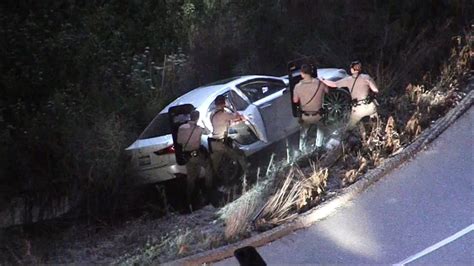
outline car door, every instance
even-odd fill
[[[245,123],[246,130],[249,130],[254,133],[257,138],[265,143],[268,142],[267,133],[263,119],[257,106],[251,104],[248,98],[241,92],[237,90],[230,90],[227,97],[231,105],[232,111],[237,111],[242,114],[248,119]],[[247,145],[251,143],[250,138],[241,144]],[[231,126],[230,130],[232,131],[233,128],[242,127],[242,125]],[[240,130],[241,136],[246,134],[241,130]]]
[[[261,78],[257,79],[251,80],[239,86],[240,91],[249,99],[251,106],[255,106],[261,115],[267,135],[268,142],[274,142],[289,135],[292,128],[296,122],[291,113],[291,101],[286,84],[280,79]]]

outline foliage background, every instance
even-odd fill
[[[409,81],[428,82],[435,77],[457,39],[472,22],[468,15],[472,8],[472,2],[463,0],[395,1],[360,0],[356,2],[348,0],[327,1],[317,0],[130,0],[60,0],[54,1],[6,0],[0,6],[0,205],[19,194],[33,202],[50,202],[54,198],[66,196],[88,217],[103,215],[113,218],[116,210],[121,204],[119,196],[134,178],[127,167],[127,156],[123,151],[162,107],[177,96],[199,85],[219,79],[242,74],[265,74],[284,75],[287,61],[303,56],[314,56],[322,67],[345,67],[355,58],[362,60],[366,71],[375,78],[385,97],[402,94]]]

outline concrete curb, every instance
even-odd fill
[[[379,180],[385,175],[410,159],[418,152],[435,139],[458,118],[472,106],[474,99],[474,91],[471,89],[461,102],[454,108],[449,111],[445,116],[437,120],[436,123],[426,130],[401,152],[393,156],[386,159],[379,167],[370,170],[355,183],[344,189],[331,199],[320,204],[304,214],[299,215],[296,219],[289,223],[281,225],[270,230],[251,237],[247,239],[215,249],[196,254],[173,261],[165,263],[165,265],[196,265],[218,261],[225,259],[232,256],[235,249],[246,246],[253,246],[257,247],[273,241],[289,234],[296,230],[307,227],[329,216],[370,186]],[[468,85],[468,88],[473,87],[474,81]]]

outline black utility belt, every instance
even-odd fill
[[[367,98],[360,100],[353,100],[351,104],[354,107],[361,105],[368,104],[372,103],[374,101],[373,97],[367,97]]]
[[[185,153],[187,153],[192,157],[197,157],[199,154],[199,150],[195,150],[191,151],[185,151]]]
[[[302,114],[308,116],[315,116],[320,115],[324,112],[321,111],[323,110],[321,109],[317,111],[302,111]]]
[[[225,140],[226,138],[217,139],[215,138],[208,138],[209,141],[214,142],[225,142]]]
[[[221,139],[209,138],[208,139],[209,146],[209,150],[212,154],[212,146],[210,144],[213,142],[218,142],[223,143],[223,144],[232,148],[233,148],[233,139],[229,137],[225,137]]]

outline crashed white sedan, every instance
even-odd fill
[[[140,178],[139,183],[154,183],[172,179],[181,174],[186,174],[185,166],[177,165],[168,111],[170,107],[186,104],[192,104],[201,114],[198,124],[212,132],[212,126],[210,120],[210,116],[214,109],[214,99],[219,95],[226,95],[231,111],[237,111],[248,117],[247,121],[232,126],[229,130],[229,135],[237,145],[247,156],[257,152],[271,144],[287,137],[299,130],[297,119],[293,117],[290,92],[287,77],[248,75],[235,77],[205,85],[192,90],[173,101],[158,114],[140,135],[138,139],[126,149],[132,155],[132,164]],[[318,77],[328,79],[337,80],[348,75],[343,69],[328,68],[317,70]],[[202,135],[202,145],[208,148],[207,141],[208,135]],[[204,175],[204,167],[201,174]]]

